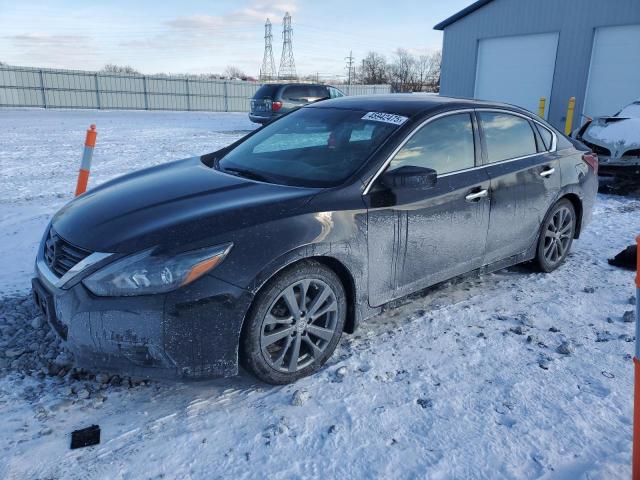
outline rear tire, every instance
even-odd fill
[[[575,233],[576,227],[576,214],[572,203],[566,199],[560,199],[549,211],[543,221],[536,251],[535,264],[542,272],[551,272],[560,266],[565,260],[570,250]]]
[[[285,269],[269,281],[259,292],[245,321],[240,346],[240,361],[247,370],[262,381],[272,384],[287,384],[316,372],[332,355],[341,337],[346,317],[346,295],[339,277],[330,269],[315,261],[303,261]]]

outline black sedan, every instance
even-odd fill
[[[334,99],[300,108],[217,152],[157,166],[112,180],[73,200],[55,215],[44,236],[36,261],[33,291],[53,327],[67,343],[80,367],[126,371],[130,374],[197,378],[236,374],[240,364],[266,383],[287,383],[318,370],[332,354],[343,332],[353,332],[359,323],[379,312],[384,304],[444,280],[473,271],[486,272],[529,261],[547,273],[564,263],[572,243],[590,219],[597,188],[597,157],[533,114],[512,106],[433,96],[399,94]]]

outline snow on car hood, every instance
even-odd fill
[[[615,117],[631,118],[635,118],[640,119],[640,98],[633,103],[623,108]]]
[[[594,141],[613,147],[618,150],[634,148],[640,147],[640,117],[636,118],[618,119],[611,121],[605,118],[599,118],[594,120],[582,137],[588,141]]]
[[[605,117],[595,118],[583,135],[584,139],[590,142],[606,146],[611,150],[613,156],[619,156],[629,149],[635,149],[640,147],[640,99],[626,106],[613,117]]]

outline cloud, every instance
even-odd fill
[[[183,16],[179,16],[164,23],[171,29],[189,32],[193,34],[208,33],[229,27],[239,27],[243,26],[252,27],[256,26],[257,22],[263,22],[269,17],[273,23],[278,23],[278,19],[282,18],[286,12],[295,12],[298,6],[294,3],[267,2],[263,1],[249,3],[246,7],[235,10],[223,15],[210,15],[202,14]]]
[[[71,35],[53,35],[41,33],[24,33],[26,34],[21,34],[6,36],[4,38],[14,42],[18,46],[57,45],[65,45],[76,44],[89,41],[89,37],[85,36]]]
[[[430,55],[439,50],[441,50],[441,46],[437,46],[435,47],[407,48],[406,50],[411,54],[415,56],[428,55]]]
[[[95,60],[96,51],[100,48],[86,48],[93,44],[90,37],[82,35],[61,35],[38,33],[23,33],[25,34],[8,35],[1,37],[13,44],[13,53],[14,57],[28,58],[28,62],[18,62],[43,66],[69,65],[69,59],[75,60],[72,68],[86,69],[96,67],[91,62]]]

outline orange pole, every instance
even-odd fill
[[[636,251],[636,259],[637,263],[636,268],[636,276],[635,280],[637,289],[640,289],[640,252]],[[637,249],[640,249],[640,236],[639,234],[636,238]],[[638,304],[638,302],[636,302],[636,307]]]
[[[97,136],[96,124],[92,124],[88,130],[87,129],[83,155],[77,181],[75,196],[83,194],[86,190],[88,183],[89,176],[92,158]]]
[[[640,287],[640,236],[636,236],[637,250],[636,254],[637,260],[635,283],[636,285],[636,335],[635,354],[633,359],[634,367],[634,389],[633,434],[632,461],[632,480],[640,480],[640,359]]]

